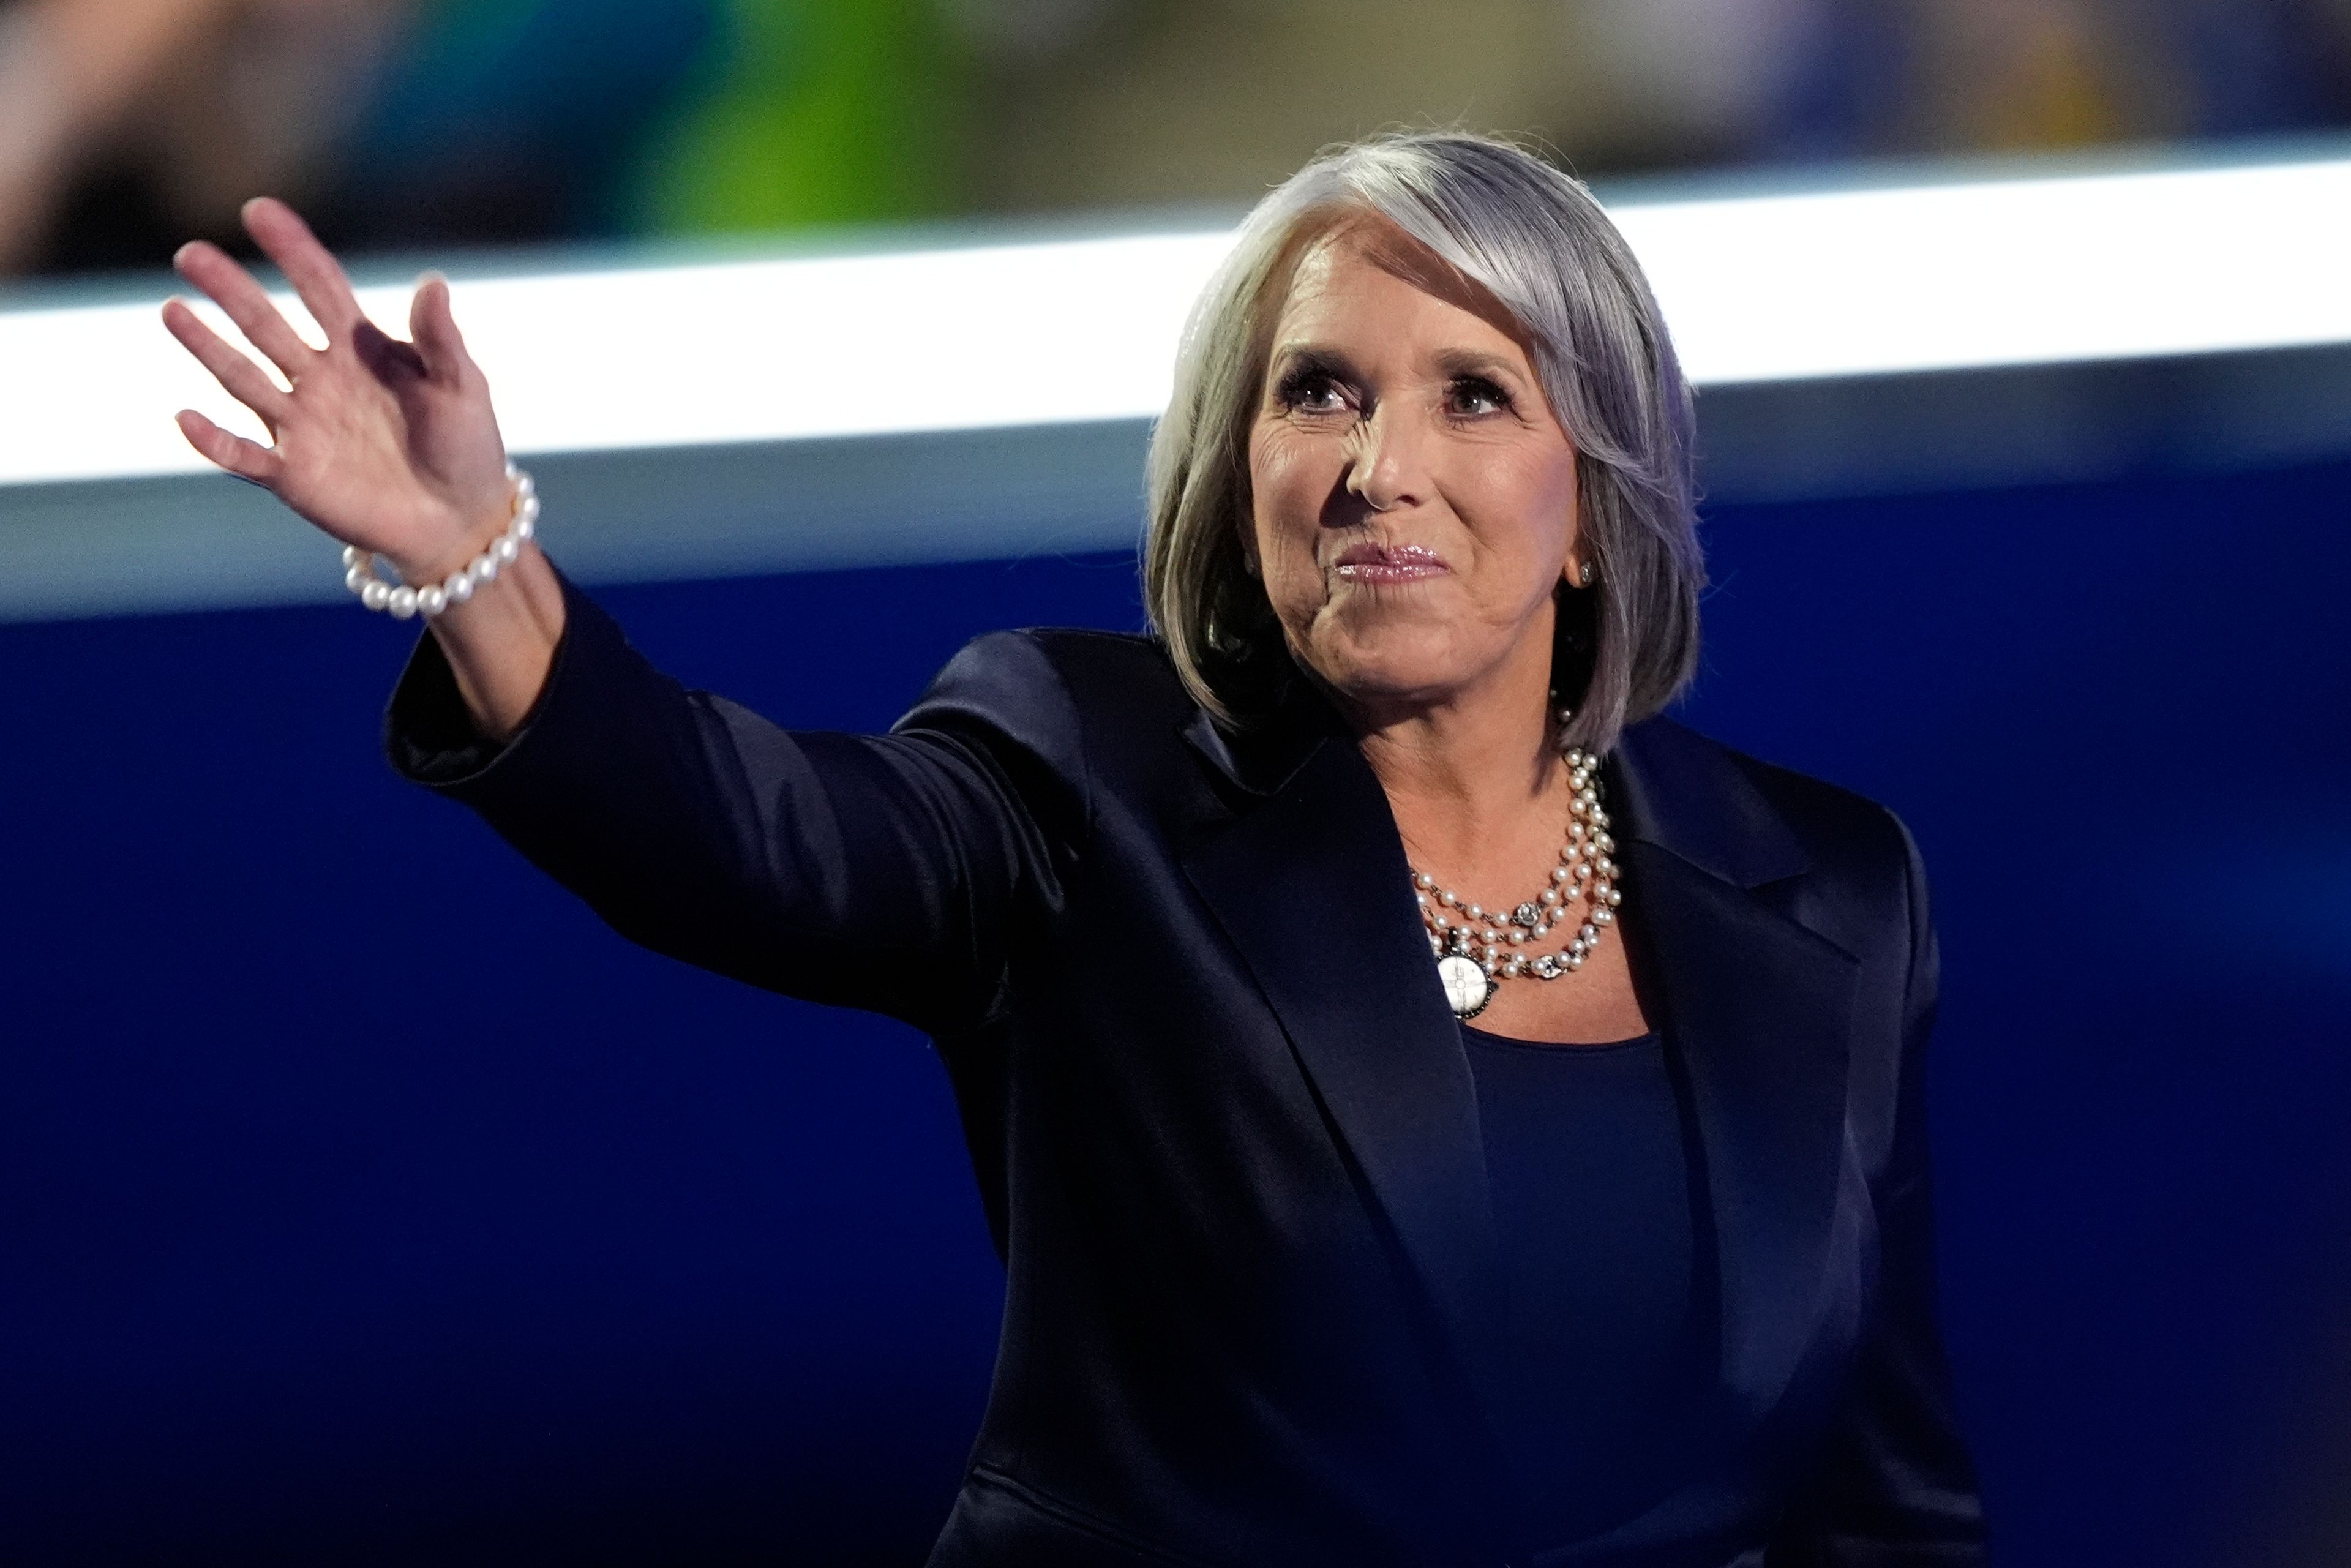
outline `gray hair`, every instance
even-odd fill
[[[1584,185],[1531,153],[1504,141],[1456,131],[1386,134],[1323,153],[1263,198],[1243,224],[1236,246],[1194,305],[1180,347],[1172,397],[1150,443],[1144,572],[1147,610],[1187,690],[1226,725],[1247,723],[1295,674],[1263,586],[1248,571],[1242,537],[1252,522],[1246,448],[1265,372],[1272,327],[1298,260],[1314,242],[1355,218],[1383,218],[1496,298],[1520,327],[1550,407],[1575,447],[1581,537],[1597,579],[1591,590],[1560,591],[1553,685],[1575,713],[1562,741],[1605,752],[1624,727],[1666,707],[1695,672],[1703,563],[1696,535],[1692,400],[1656,303],[1632,252]]]

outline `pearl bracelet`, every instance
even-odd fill
[[[477,587],[494,580],[501,570],[517,559],[522,545],[535,535],[539,506],[531,475],[508,463],[507,475],[515,490],[510,520],[503,533],[473,560],[441,583],[417,588],[385,580],[375,574],[373,553],[348,545],[343,551],[346,585],[368,610],[387,612],[398,620],[420,613],[429,619],[471,598]]]

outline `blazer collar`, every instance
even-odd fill
[[[1265,726],[1233,736],[1196,712],[1182,737],[1227,790],[1229,819],[1206,828],[1186,849],[1185,870],[1250,969],[1351,1162],[1363,1197],[1419,1292],[1437,1337],[1487,1416],[1504,1407],[1499,1263],[1473,1082],[1411,895],[1406,861],[1384,794],[1334,710],[1310,692]],[[1604,770],[1628,894],[1625,927],[1647,1010],[1670,1044],[1694,1109],[1707,1220],[1714,1229],[1720,1385],[1735,1413],[1758,1420],[1786,1388],[1830,1303],[1825,1290],[1843,1166],[1846,1058],[1858,967],[1844,951],[1780,912],[1753,890],[1808,874],[1810,858],[1789,825],[1728,750],[1668,720],[1654,719],[1630,728]]]
[[[1267,796],[1280,792],[1324,744],[1336,740],[1352,741],[1353,737],[1334,707],[1303,679],[1291,679],[1279,706],[1262,719],[1237,731],[1219,726],[1206,710],[1196,707],[1179,731],[1184,741],[1221,780],[1246,796]]]
[[[1803,874],[1810,868],[1810,857],[1780,815],[1724,747],[1671,720],[1658,716],[1626,729],[1605,770],[1612,789],[1611,810],[1622,839],[1645,841],[1665,850],[1692,868],[1733,886],[1746,890]]]

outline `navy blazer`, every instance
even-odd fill
[[[1571,1550],[1527,1540],[1496,1434],[1508,1393],[1498,1259],[1470,1071],[1433,967],[1386,797],[1330,707],[1303,686],[1275,724],[1234,737],[1207,720],[1150,639],[1068,629],[996,633],[969,643],[887,736],[790,731],[661,674],[567,578],[568,626],[544,693],[503,748],[475,736],[434,640],[422,638],[388,709],[387,747],[401,771],[467,804],[626,937],[774,991],[895,1015],[930,1034],[949,1071],[1008,1286],[998,1370],[965,1482],[930,1562],[940,1568],[1328,1563],[1963,1565],[1982,1560],[1976,1483],[1952,1416],[1934,1315],[1922,1055],[1935,1003],[1936,952],[1916,848],[1888,811],[1838,789],[1749,759],[1665,718],[1632,726],[1604,769],[1629,888],[1625,937],[1645,1004],[1668,1044],[1698,1159],[1699,1271],[1716,1364],[1673,1484],[1621,1505]]]

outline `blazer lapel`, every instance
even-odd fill
[[[1385,796],[1350,737],[1315,716],[1269,736],[1227,737],[1200,715],[1185,738],[1245,796],[1232,820],[1205,831],[1184,857],[1186,875],[1235,945],[1278,1019],[1376,1218],[1430,1315],[1431,1352],[1473,1396],[1465,1438],[1486,1452],[1462,1455],[1475,1485],[1490,1488],[1505,1474],[1490,1428],[1501,1329],[1500,1275],[1473,1082],[1411,894],[1408,867]]]
[[[1848,953],[1759,899],[1753,889],[1807,873],[1805,852],[1751,782],[1714,744],[1664,720],[1629,730],[1609,768],[1630,916],[1625,923],[1651,1009],[1687,1073],[1716,1239],[1720,1286],[1720,1373],[1725,1393],[1747,1420],[1758,1419],[1786,1389],[1830,1301],[1827,1283],[1844,1159],[1847,1059],[1859,965]]]

